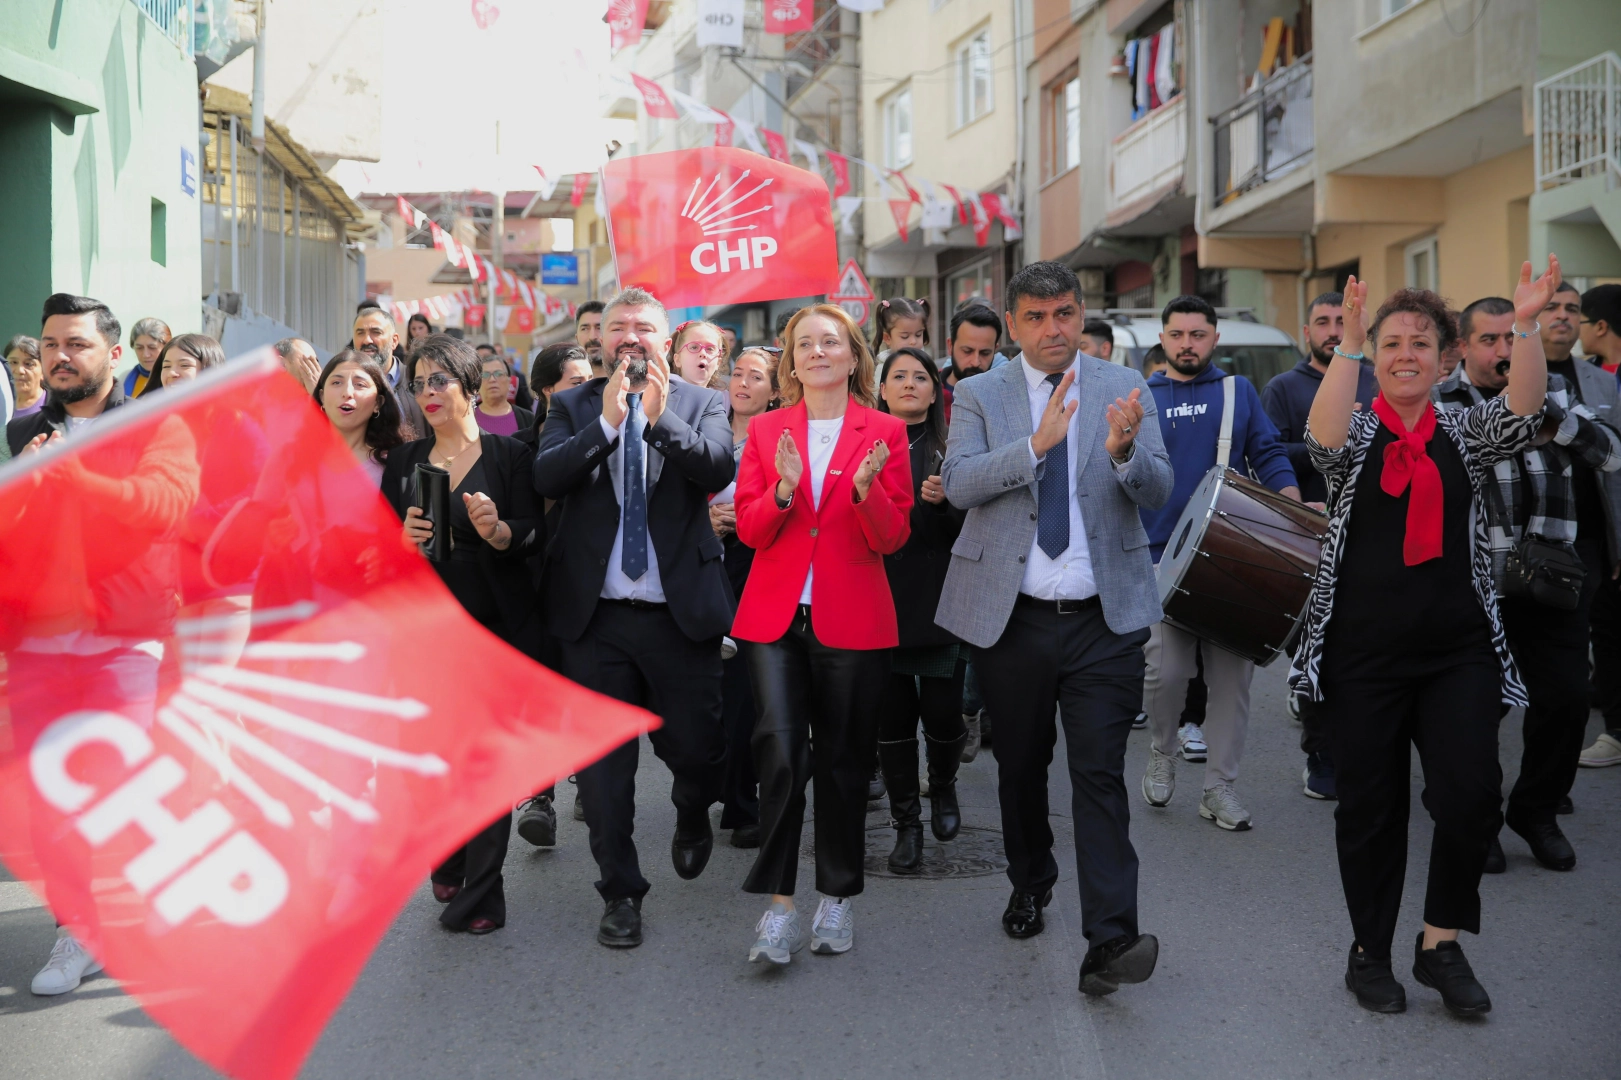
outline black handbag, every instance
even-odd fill
[[[1571,544],[1539,538],[1528,534],[1514,543],[1506,558],[1502,584],[1504,595],[1528,599],[1548,607],[1569,611],[1578,608],[1587,572],[1586,565]],[[1489,474],[1486,483],[1490,500],[1503,528],[1512,535],[1512,526],[1494,474]]]

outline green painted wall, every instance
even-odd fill
[[[1538,10],[1539,49],[1536,76],[1539,80],[1551,76],[1607,51],[1614,51],[1621,56],[1621,7],[1613,0],[1541,0]]]
[[[38,333],[40,304],[51,291],[67,291],[100,297],[111,306],[126,329],[141,317],[155,316],[167,321],[176,334],[200,328],[200,244],[198,200],[181,188],[182,147],[197,155],[197,81],[194,63],[128,0],[4,0],[6,16],[0,23],[0,227],[7,258],[0,260],[0,338],[19,332]],[[152,200],[165,204],[164,265],[153,261]]]

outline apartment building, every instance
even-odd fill
[[[868,274],[877,296],[930,297],[935,315],[931,339],[939,346],[953,307],[976,296],[1000,305],[1007,279],[1023,259],[1020,234],[993,220],[982,244],[973,227],[959,222],[948,228],[923,228],[923,206],[911,202],[908,186],[922,198],[951,199],[941,185],[949,185],[964,196],[986,192],[998,194],[1011,206],[1019,202],[1024,143],[1020,114],[1029,41],[1029,9],[1026,0],[891,0],[880,13],[861,16],[861,107],[865,160],[875,168],[861,170]],[[898,219],[905,215],[904,237]]]

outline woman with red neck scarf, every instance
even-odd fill
[[[1460,929],[1479,933],[1479,883],[1489,842],[1502,824],[1497,726],[1507,707],[1527,702],[1506,643],[1494,588],[1482,490],[1492,467],[1534,440],[1542,424],[1547,369],[1535,319],[1560,281],[1558,259],[1550,257],[1547,273],[1533,281],[1531,263],[1524,264],[1515,293],[1515,334],[1507,392],[1469,410],[1440,413],[1430,403],[1444,351],[1458,339],[1455,318],[1438,295],[1408,288],[1391,295],[1366,326],[1367,286],[1352,277],[1345,288],[1345,333],[1310,411],[1306,441],[1313,463],[1328,480],[1330,524],[1308,609],[1295,689],[1321,702],[1337,769],[1336,843],[1344,891],[1354,933],[1345,982],[1364,1009],[1403,1012],[1406,992],[1393,973],[1391,951],[1401,904],[1408,840],[1411,743],[1418,747],[1433,830],[1422,930],[1417,936],[1412,971],[1417,981],[1438,991],[1447,1009],[1460,1016],[1484,1014],[1492,1005],[1457,942]],[[1355,410],[1358,367],[1367,341],[1380,391],[1371,410]]]

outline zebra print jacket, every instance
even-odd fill
[[[1493,466],[1530,444],[1543,422],[1543,412],[1521,417],[1509,411],[1505,394],[1469,408],[1452,411],[1436,411],[1437,431],[1452,440],[1469,473],[1472,491],[1470,518],[1472,584],[1489,622],[1492,642],[1502,668],[1502,701],[1507,705],[1528,705],[1527,694],[1510,654],[1500,615],[1486,514],[1481,512],[1483,484],[1491,481]],[[1315,701],[1321,701],[1320,668],[1327,625],[1332,614],[1338,573],[1358,479],[1380,422],[1372,410],[1360,410],[1352,414],[1347,443],[1335,451],[1319,444],[1308,429],[1304,437],[1314,466],[1327,479],[1330,522],[1307,609],[1302,648],[1291,670],[1290,689]]]

